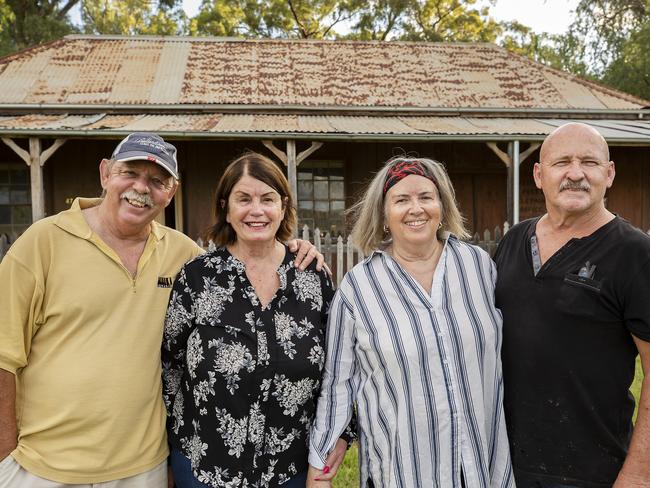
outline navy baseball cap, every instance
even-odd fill
[[[177,149],[171,144],[166,142],[159,136],[153,133],[137,132],[129,135],[121,141],[115,149],[111,158],[121,162],[127,161],[144,160],[154,162],[162,167],[175,178],[178,179],[178,166],[176,157]]]

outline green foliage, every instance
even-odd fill
[[[567,66],[570,70],[579,75],[594,78],[613,87],[650,100],[650,55],[647,50],[650,43],[650,0],[580,0],[576,9],[575,18],[564,38],[566,42],[565,49],[572,58],[576,60],[579,66]]]
[[[190,33],[194,35],[216,35],[277,38],[343,38],[363,40],[385,40],[392,39],[434,41],[494,41],[499,31],[499,25],[488,17],[488,7],[474,8],[478,0],[252,0],[204,0],[199,15],[191,21]]]
[[[650,19],[647,19],[638,29],[631,33],[629,38],[621,43],[620,48],[613,60],[604,70],[603,81],[607,84],[650,101]]]
[[[157,8],[149,0],[83,0],[82,7],[82,18],[85,33],[94,34],[135,35],[141,34],[150,35],[173,35],[182,34],[187,24],[187,19],[180,5],[180,1],[172,0],[163,0],[158,2]]]
[[[500,30],[498,23],[488,17],[489,7],[475,8],[476,0],[432,0],[416,1],[409,2],[408,19],[404,25],[404,35],[400,37],[405,40],[418,41],[449,41],[494,42]]]
[[[318,39],[334,37],[334,26],[350,19],[363,3],[359,0],[203,0],[199,14],[191,22],[189,31],[193,35],[243,36],[250,37],[279,38],[313,38]]]
[[[70,21],[68,13],[80,0],[68,0],[64,2],[56,0],[0,0],[0,54],[2,55],[59,38],[76,30]]]

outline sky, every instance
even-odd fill
[[[571,12],[577,4],[579,0],[497,0],[496,5],[490,8],[491,15],[498,21],[515,20],[532,28],[537,32],[545,32],[559,34],[566,32],[572,18]],[[202,0],[183,0],[183,6],[189,18],[197,14]]]

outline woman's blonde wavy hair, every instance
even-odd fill
[[[462,239],[469,238],[470,236],[464,225],[464,219],[458,209],[455,197],[455,192],[444,165],[432,159],[397,156],[387,161],[384,166],[374,177],[359,201],[348,210],[353,222],[351,237],[355,246],[367,255],[384,246],[388,242],[384,231],[385,217],[384,197],[383,190],[389,168],[401,162],[419,163],[433,176],[441,205],[442,224],[438,232],[438,237],[443,232],[447,231]]]

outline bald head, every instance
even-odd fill
[[[589,142],[603,161],[609,161],[610,158],[608,145],[602,135],[593,127],[583,123],[571,122],[558,127],[547,136],[542,145],[540,151],[540,162],[544,162],[548,160],[550,153],[570,151],[573,142],[578,141]]]

